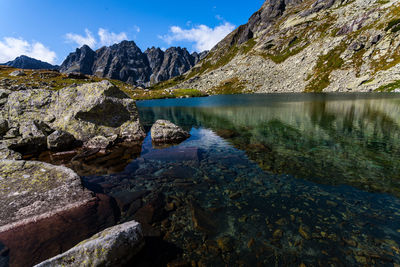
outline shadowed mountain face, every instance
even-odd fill
[[[2,64],[4,65],[16,68],[27,69],[58,69],[58,66],[52,65],[46,62],[41,61],[24,55],[18,57],[12,61],[6,62],[8,63]]]
[[[175,77],[184,73],[191,69],[198,61],[204,57],[207,52],[195,53],[190,54],[185,48],[175,47],[171,47],[164,52],[159,48],[152,47],[143,52],[140,49],[133,41],[124,41],[118,44],[115,44],[109,47],[103,47],[95,51],[86,45],[78,49],[67,57],[60,67],[60,71],[68,73],[73,72],[81,72],[81,73],[116,79],[133,84],[140,85],[149,85]]]

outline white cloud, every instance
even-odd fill
[[[95,48],[97,42],[92,33],[87,29],[85,29],[86,36],[83,36],[78,34],[68,33],[66,34],[66,38],[69,42],[73,42],[79,45],[80,47],[86,44],[87,45],[92,48]]]
[[[99,28],[98,33],[100,40],[100,45],[103,46],[109,46],[122,41],[128,39],[126,33],[122,32],[118,34],[114,33],[102,28]]]
[[[8,61],[14,60],[18,56],[24,55],[40,60],[48,62],[54,64],[56,60],[56,53],[52,51],[41,43],[35,41],[31,43],[21,38],[5,37],[2,42],[0,39],[0,63],[4,63]]]
[[[102,46],[108,46],[128,39],[126,32],[117,33],[111,32],[106,29],[99,28],[98,33],[98,39],[92,33],[92,32],[85,28],[85,35],[81,35],[72,33],[67,33],[65,37],[66,37],[67,41],[75,43],[79,46],[87,45],[93,49]],[[136,31],[141,31],[137,26]]]
[[[138,34],[141,30],[141,28],[139,26],[135,25],[133,28],[135,32],[136,31]]]
[[[225,22],[225,23],[215,27],[216,28],[211,28],[205,25],[199,25],[194,27],[190,29],[183,29],[178,26],[172,26],[170,29],[171,34],[158,37],[160,38],[170,45],[176,41],[184,41],[195,42],[194,46],[195,50],[200,51],[209,50],[227,35],[236,27],[229,22]]]

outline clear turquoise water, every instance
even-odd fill
[[[167,119],[191,132],[191,137],[178,145],[166,148],[153,148],[149,134],[142,145],[140,154],[118,173],[84,177],[85,182],[106,184],[105,193],[114,194],[119,191],[147,192],[140,203],[143,208],[131,208],[123,214],[123,220],[136,219],[144,223],[148,238],[155,237],[163,244],[153,250],[162,259],[153,265],[174,261],[203,266],[301,266],[393,266],[400,263],[400,171],[400,96],[393,94],[283,94],[279,95],[241,95],[200,98],[145,101],[137,103],[143,123],[148,131],[156,119]],[[143,261],[151,265],[151,254],[148,249]],[[151,218],[142,215],[150,213]]]

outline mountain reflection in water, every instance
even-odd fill
[[[149,101],[143,104],[139,103],[141,115],[145,124],[149,126],[157,118],[167,119],[188,129],[201,126],[212,130],[237,148],[245,151],[249,158],[257,162],[262,169],[273,173],[290,174],[303,179],[323,184],[338,185],[342,184],[351,185],[372,192],[387,192],[400,197],[400,97],[392,94],[378,95],[357,94],[349,95],[319,95],[285,94],[275,95],[218,96],[218,100],[203,104],[207,99],[194,100],[190,99],[180,100],[167,100],[160,106],[161,101]]]
[[[72,167],[85,174],[84,183],[89,189],[115,197],[121,212],[121,222],[134,219],[142,224],[146,238],[146,247],[133,262],[139,266],[192,265],[207,266],[397,266],[400,262],[400,171],[400,129],[400,96],[393,94],[283,94],[279,95],[252,95],[218,96],[203,98],[145,101],[137,103],[142,121],[148,133],[139,150],[125,148],[108,154],[112,161],[106,160],[98,155],[79,163],[75,162]],[[167,119],[191,132],[191,137],[178,145],[165,148],[153,147],[149,131],[151,125],[158,119]]]

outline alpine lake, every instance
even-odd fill
[[[142,122],[148,134],[143,143],[135,146],[120,146],[102,156],[89,157],[71,166],[82,178],[86,187],[94,191],[114,196],[122,210],[120,222],[136,219],[141,222],[146,236],[146,246],[134,262],[140,266],[273,266],[400,266],[400,93],[332,94],[281,94],[225,95],[196,98],[138,101],[137,104]],[[153,147],[149,128],[158,119],[166,119],[190,132],[191,137],[179,144],[166,147]]]

